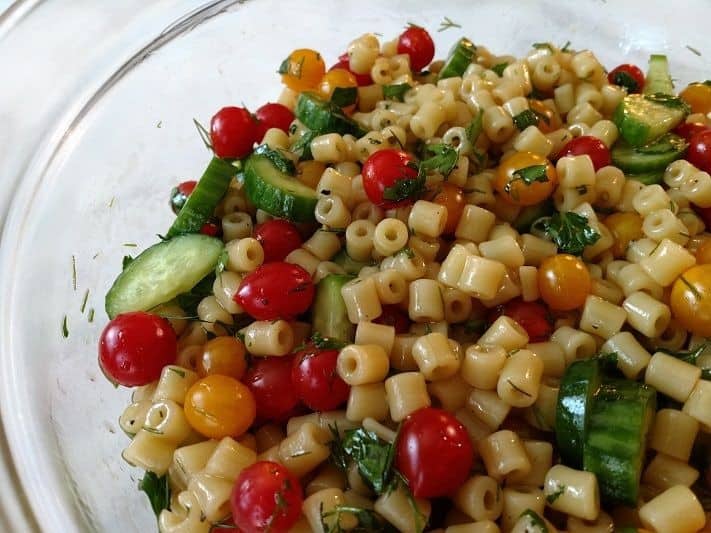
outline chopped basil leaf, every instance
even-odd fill
[[[521,131],[525,130],[528,126],[536,126],[539,122],[539,117],[534,111],[530,109],[526,109],[513,117],[513,121],[518,130]]]
[[[483,127],[483,114],[480,110],[477,114],[466,127],[465,131],[467,138],[472,145],[477,141],[482,131]]]
[[[134,259],[131,255],[126,255],[123,257],[122,264],[122,270],[125,270],[126,268]]]
[[[330,101],[335,105],[341,108],[350,106],[356,103],[358,92],[356,87],[336,87],[333,92]]]
[[[344,438],[340,438],[337,429],[331,428],[334,439],[331,444],[335,464],[340,467],[347,466],[347,459],[354,461],[363,480],[378,494],[384,493],[388,488],[393,480],[394,471],[393,467],[394,451],[394,445],[383,441],[373,432],[360,428],[345,431]]]
[[[688,113],[690,110],[688,104],[678,97],[671,95],[660,93],[655,93],[643,96],[646,100],[657,103],[670,108],[677,109],[681,109]]]
[[[666,354],[682,360],[683,361],[695,365],[698,358],[709,346],[709,342],[704,342],[692,350],[684,351],[675,351],[663,348],[658,348],[658,351],[662,352]]]
[[[254,151],[255,154],[264,156],[281,172],[293,176],[296,170],[294,163],[291,159],[284,155],[281,150],[271,148],[266,144],[261,144]]]
[[[509,64],[508,62],[502,62],[504,63],[499,63],[493,66],[492,66],[490,70],[494,71],[499,77],[503,77],[503,72],[505,69]]]
[[[318,136],[318,133],[308,130],[303,133],[301,137],[297,140],[291,148],[291,151],[297,154],[301,160],[305,160],[312,159],[310,145],[313,139]]]
[[[138,486],[139,490],[145,492],[150,502],[152,508],[156,516],[160,515],[161,511],[165,509],[170,509],[170,500],[171,492],[167,474],[159,478],[154,472],[146,472],[144,476],[139,482]]]
[[[383,95],[384,99],[389,100],[395,100],[400,102],[404,102],[404,94],[412,88],[410,84],[406,83],[400,83],[402,84],[384,85],[382,87]]]
[[[637,92],[640,88],[638,82],[628,72],[624,71],[619,71],[614,74],[613,79],[613,83],[619,86],[627,88],[628,92],[632,93]]]
[[[516,179],[522,180],[527,186],[536,182],[548,182],[547,169],[547,165],[543,164],[541,165],[533,165],[519,169],[513,172],[513,175],[517,177]]]
[[[383,199],[386,200],[396,202],[419,196],[424,191],[425,185],[426,177],[424,172],[418,172],[417,176],[413,178],[408,177],[404,177],[394,182],[394,184],[388,187],[385,187],[383,193]]]
[[[525,530],[531,533],[550,533],[543,519],[534,511],[530,509],[526,509],[523,513],[521,513],[520,517],[525,517],[529,519],[530,527]],[[530,528],[536,528],[534,530]]]
[[[336,349],[339,350],[346,346],[346,343],[344,343],[335,339],[323,337],[319,332],[314,332],[311,338],[311,342],[313,343],[315,347],[325,350],[332,350]]]
[[[532,44],[532,47],[536,49],[546,49],[552,52],[553,52],[553,48],[551,44],[546,42],[538,42]]]
[[[446,177],[454,170],[458,160],[459,155],[457,149],[452,145],[444,143],[438,143],[424,146],[424,151],[426,155],[432,154],[431,156],[421,161],[418,166],[420,170],[438,172],[442,174]]]
[[[543,230],[557,246],[561,252],[576,255],[581,255],[585,246],[591,245],[598,241],[600,234],[587,224],[588,221],[586,217],[573,212],[568,212],[564,213],[556,213],[551,217],[546,219],[542,219]]]

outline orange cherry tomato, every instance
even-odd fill
[[[584,303],[591,290],[591,277],[584,263],[577,257],[566,254],[559,254],[545,259],[540,266],[538,272],[538,282],[541,298],[552,310],[571,310],[581,307]]]
[[[297,49],[292,52],[282,63],[278,71],[282,76],[282,82],[289,88],[298,92],[314,89],[318,86],[326,71],[323,59],[319,53],[310,49]]]
[[[711,112],[711,86],[701,83],[692,83],[680,92],[679,96],[691,107],[692,113],[701,113],[705,114]]]
[[[330,100],[336,88],[357,88],[358,86],[356,78],[352,73],[344,69],[333,69],[326,73],[322,78],[318,86],[318,93],[326,100]]]
[[[683,273],[673,284],[670,299],[672,314],[679,324],[692,333],[706,337],[711,336],[711,264],[705,264],[692,267]]]
[[[454,234],[465,205],[465,200],[461,188],[453,184],[446,182],[437,185],[435,189],[435,196],[431,201],[446,208],[447,212],[447,218],[443,234]]]
[[[696,250],[695,255],[697,264],[711,264],[711,238],[706,238],[699,244]]]
[[[238,380],[242,378],[246,370],[247,364],[245,355],[246,355],[244,344],[238,338],[227,336],[222,336],[209,340],[204,346],[201,357],[197,360],[197,372],[202,377],[209,375],[217,374],[232,377]]]
[[[531,99],[533,100],[529,100],[529,108],[533,111],[540,117],[537,127],[543,133],[549,133],[558,129],[563,125],[559,115],[539,100]]]
[[[186,395],[184,405],[185,414],[189,424],[199,433],[209,438],[220,439],[227,436],[238,437],[247,431],[254,421],[256,414],[256,403],[250,390],[243,384],[231,377],[214,374],[204,377],[191,386]]]
[[[494,182],[494,186],[504,200],[515,205],[524,206],[534,205],[543,201],[551,195],[557,182],[557,176],[554,166],[544,157],[528,152],[519,152],[509,157],[500,164]],[[537,173],[533,167],[544,167],[543,173]]]
[[[604,219],[603,224],[610,230],[615,242],[610,250],[615,258],[621,258],[625,257],[629,243],[633,240],[639,239],[643,237],[642,225],[643,221],[641,217],[636,213],[632,212],[616,212]]]

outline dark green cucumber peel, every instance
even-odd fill
[[[352,343],[354,338],[354,325],[349,321],[346,307],[340,289],[348,282],[355,278],[351,275],[331,274],[322,279],[317,285],[312,314],[313,331],[320,333],[322,337],[337,340],[344,343]]]
[[[238,171],[230,162],[217,157],[213,157],[193,191],[189,196],[166,235],[167,239],[183,234],[198,233],[203,225],[214,213],[215,208],[228,190],[232,177],[236,175]]]
[[[305,185],[289,175],[282,172],[264,155],[254,154],[247,159],[245,166],[244,175],[245,192],[252,204],[276,217],[285,218],[294,222],[309,222],[314,220],[314,211],[318,198],[315,190]]]
[[[613,121],[619,129],[621,137],[631,146],[643,146],[651,143],[674,128],[684,120],[688,114],[688,109],[677,97],[650,95],[632,94],[625,97],[616,108],[613,115]]]
[[[330,133],[337,133],[342,135],[351,134],[357,137],[361,137],[367,133],[354,121],[343,113],[342,109],[330,102],[324,100],[313,93],[305,92],[299,95],[296,106],[295,113],[296,118],[300,121],[310,130],[318,135]]]
[[[688,147],[687,141],[674,133],[667,133],[652,143],[647,145],[635,147],[629,145],[623,141],[617,143],[611,151],[612,163],[628,174],[663,173],[667,166],[674,161],[682,157]]]
[[[113,318],[118,314],[133,311],[146,311],[171,300],[181,294],[189,291],[214,269],[224,248],[223,242],[218,239],[199,234],[180,235],[152,246],[145,250],[129,263],[119,275],[105,297],[105,308],[109,317]]]
[[[476,46],[468,38],[464,37],[457,41],[450,52],[446,61],[439,73],[438,79],[462,76],[466,69],[472,62],[476,54]]]

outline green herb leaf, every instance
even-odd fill
[[[225,247],[221,253],[218,259],[217,264],[215,268],[215,277],[219,276],[226,268],[229,261],[229,256],[228,251]]]
[[[314,332],[311,337],[311,341],[315,347],[325,350],[339,350],[346,346],[346,343],[340,341],[336,339],[323,337],[319,332]]]
[[[502,62],[504,63],[499,63],[493,66],[492,66],[490,70],[494,71],[499,77],[503,77],[503,72],[505,69],[509,64],[508,62]]]
[[[125,270],[126,268],[134,259],[131,255],[126,255],[123,257],[122,264],[122,270]]]
[[[139,490],[145,492],[150,502],[152,509],[157,517],[163,509],[170,509],[170,500],[171,492],[167,474],[159,478],[154,472],[146,472],[144,476],[139,482],[138,486]]]
[[[672,356],[690,364],[695,365],[697,360],[699,356],[703,354],[709,345],[708,341],[701,344],[692,350],[684,351],[675,351],[663,348],[659,348],[658,351],[662,352],[668,355]]]
[[[700,51],[697,49],[689,45],[686,45],[686,48],[693,53],[698,56],[700,56],[702,55]]]
[[[566,52],[572,52],[571,47],[570,49],[571,43],[570,41],[566,41],[566,42],[561,48],[560,46],[560,51],[565,53]]]
[[[680,109],[688,113],[690,112],[690,108],[687,103],[680,98],[679,97],[662,93],[655,93],[653,94],[648,94],[644,96],[646,100],[657,103],[666,107],[674,109]]]
[[[478,110],[477,114],[467,126],[466,125],[465,131],[467,138],[472,145],[474,145],[478,139],[482,131],[483,127],[483,113]]]
[[[188,316],[197,316],[197,307],[202,299],[213,294],[212,287],[216,277],[214,272],[209,274],[199,282],[189,291],[178,295],[176,298],[178,305],[186,312]]]
[[[546,49],[552,52],[554,51],[552,46],[550,43],[544,42],[537,42],[532,44],[532,47],[536,49]]]
[[[409,258],[412,259],[415,257],[415,253],[410,247],[406,246],[400,250],[395,254],[393,255],[404,254]]]
[[[390,201],[397,202],[411,198],[417,197],[424,191],[425,187],[426,176],[424,172],[418,172],[417,176],[413,178],[405,176],[399,180],[395,181],[393,185],[384,188],[383,195],[383,199]]]
[[[444,31],[450,28],[459,28],[463,27],[459,24],[453,21],[448,17],[445,16],[443,20],[440,24],[440,28],[436,31],[440,32]]]
[[[526,529],[527,532],[532,533],[550,533],[543,519],[534,511],[530,509],[526,509],[523,513],[521,513],[520,517],[525,517],[529,519],[530,527]]]
[[[64,315],[61,327],[62,335],[64,338],[68,338],[69,336],[68,323],[68,319],[67,315]]]
[[[405,101],[404,100],[404,95],[413,87],[407,83],[400,83],[402,84],[384,85],[382,87],[383,95],[384,99],[389,100],[393,100],[401,102]]]
[[[330,102],[340,108],[347,107],[356,103],[358,92],[356,87],[336,87],[333,92],[331,96]]]
[[[623,70],[616,72],[613,76],[612,82],[616,85],[627,88],[628,92],[631,93],[637,92],[640,88],[638,82],[627,72]]]
[[[393,478],[394,445],[381,440],[374,432],[359,428],[346,431],[342,443],[343,452],[356,463],[359,473],[365,482],[378,494],[382,494],[387,489]]]
[[[289,158],[279,149],[272,149],[266,144],[261,144],[254,151],[255,154],[264,156],[281,172],[293,176],[295,173],[296,169],[293,161]]]
[[[586,217],[573,212],[567,212],[565,213],[556,213],[552,217],[541,219],[544,231],[557,246],[561,252],[576,255],[581,255],[585,246],[591,245],[597,242],[600,237],[599,233],[588,225]]]
[[[300,160],[309,160],[313,158],[311,152],[310,145],[314,138],[318,137],[318,133],[310,130],[303,132],[301,137],[291,146],[291,151],[295,153],[299,156]]]
[[[430,156],[419,163],[419,169],[426,171],[432,171],[442,173],[446,178],[452,171],[457,163],[459,155],[457,149],[452,145],[444,143],[429,144],[424,147],[425,154]]]
[[[505,192],[509,193],[515,199],[517,199],[518,191],[513,189],[513,185],[518,181],[522,181],[527,186],[537,182],[548,182],[547,165],[535,165],[519,169],[513,172],[513,178],[504,187]]]
[[[566,487],[565,485],[560,485],[557,490],[550,494],[546,496],[546,501],[550,504],[554,503],[560,496],[564,494]]]
[[[525,130],[528,126],[534,126],[538,125],[539,121],[539,115],[531,109],[526,109],[513,117],[513,121],[518,130],[521,131]]]
[[[326,533],[341,533],[343,530],[340,524],[342,514],[355,516],[358,521],[357,526],[347,531],[359,533],[380,531],[388,533],[396,533],[398,530],[373,510],[344,505],[340,505],[329,511],[325,512],[321,511],[321,519],[323,528]],[[331,517],[334,518],[332,527],[328,527],[326,520]]]

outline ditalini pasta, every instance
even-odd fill
[[[537,42],[521,57],[498,55],[461,37],[444,60],[434,60],[434,43],[426,29],[411,24],[395,40],[384,42],[373,32],[354,38],[330,71],[318,51],[295,49],[277,68],[285,87],[276,100],[251,113],[243,107],[222,107],[202,132],[214,155],[199,181],[180,183],[169,201],[177,217],[160,243],[129,259],[106,296],[109,321],[99,342],[99,365],[113,383],[136,388],[119,424],[128,437],[122,458],[145,472],[139,486],[148,495],[161,533],[378,531],[474,533],[646,531],[656,533],[692,533],[709,526],[711,428],[711,235],[704,230],[711,221],[711,86],[696,82],[675,95],[665,56],[652,54],[646,77],[635,65],[621,65],[608,73],[592,51]]]

